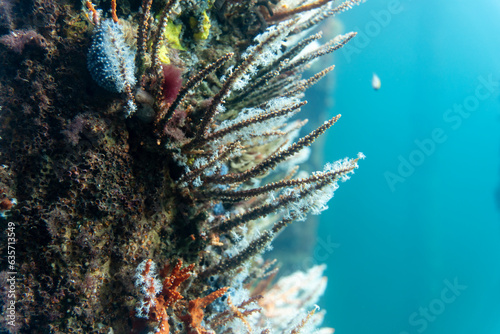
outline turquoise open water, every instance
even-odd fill
[[[321,216],[319,248],[316,253],[317,262],[327,262],[329,285],[321,304],[328,312],[325,324],[336,328],[336,334],[418,334],[500,334],[500,218],[495,193],[500,181],[500,2],[492,0],[458,1],[403,0],[399,1],[370,0],[341,16],[346,30],[361,32],[350,46],[336,54],[336,87],[331,92],[336,103],[329,114],[342,113],[342,119],[327,133],[326,160],[334,160],[347,156],[354,157],[359,150],[367,156],[352,179],[340,186],[327,212]],[[379,92],[371,88],[372,72],[378,73],[382,84]]]

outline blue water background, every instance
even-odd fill
[[[343,52],[336,52],[335,87],[331,89],[335,103],[329,115],[341,113],[343,118],[327,133],[325,159],[331,161],[362,151],[367,156],[349,182],[341,184],[328,209],[321,217],[319,240],[312,262],[327,264],[328,288],[320,305],[328,311],[324,324],[336,328],[336,334],[418,334],[500,334],[500,219],[495,196],[499,181],[500,159],[500,86],[488,93],[481,80],[500,79],[500,2],[491,0],[465,1],[401,0],[388,21],[377,24],[376,13],[390,8],[394,1],[372,0],[341,15],[345,31],[361,31],[364,35]],[[415,168],[391,186],[386,175],[397,175],[402,159],[408,161],[411,156]],[[450,108],[467,102],[471,116],[451,119]],[[439,142],[422,154],[416,141],[428,143],[434,131],[438,133]],[[373,71],[381,78],[382,88],[375,92],[370,85]],[[459,286],[454,294],[447,286],[455,284]]]

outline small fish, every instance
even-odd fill
[[[372,86],[374,90],[379,90],[381,86],[381,81],[377,74],[373,73],[372,82]]]

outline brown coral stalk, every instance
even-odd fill
[[[303,318],[301,322],[295,327],[293,329],[290,333],[291,334],[300,334],[305,325],[309,322],[311,318],[315,313],[317,309],[317,307],[314,308],[314,309],[307,314],[305,318]]]
[[[286,160],[297,153],[305,147],[309,146],[322,134],[330,127],[337,122],[341,115],[338,115],[327,121],[315,130],[299,140],[286,149],[276,152],[254,167],[241,173],[233,173],[221,176],[213,176],[207,177],[207,181],[217,184],[244,182],[249,179],[266,173],[268,171],[274,168],[280,163]]]
[[[229,190],[215,189],[202,192],[202,194],[207,198],[228,199],[233,200],[235,199],[242,200],[285,188],[289,188],[307,184],[315,183],[327,179],[335,179],[352,171],[356,166],[357,159],[355,159],[351,165],[345,168],[325,173],[316,173],[316,174],[306,178],[295,179],[291,180],[284,180],[271,183],[264,186],[252,189],[235,191]]]
[[[140,70],[143,65],[145,53],[147,48],[146,44],[148,37],[149,25],[151,17],[151,8],[153,0],[143,0],[142,5],[142,17],[139,23],[138,35],[137,40],[137,47],[138,51],[136,57],[136,67]]]
[[[267,247],[274,238],[277,233],[294,220],[294,215],[292,215],[288,218],[285,218],[274,224],[271,230],[264,231],[258,238],[254,240],[243,250],[236,255],[221,262],[216,266],[208,269],[200,274],[200,277],[205,278],[221,272],[230,272],[241,266],[251,258],[260,253]]]
[[[303,92],[315,84],[328,73],[334,69],[336,65],[333,65],[317,73],[313,76],[310,78],[306,80],[302,80],[298,83],[292,87],[290,87],[290,90],[283,95],[286,97],[291,97]]]
[[[274,15],[267,19],[268,22],[277,22],[285,20],[296,14],[297,14],[309,11],[320,7],[328,3],[333,0],[317,0],[317,1],[307,4],[291,9],[279,12],[274,14]]]
[[[232,73],[226,80],[218,93],[214,96],[210,105],[207,109],[198,128],[194,139],[186,146],[190,148],[200,145],[208,134],[208,129],[217,113],[217,108],[223,103],[225,98],[229,93],[234,84],[240,77],[246,73],[248,69],[265,47],[281,36],[284,30],[297,22],[292,20],[281,27],[271,34],[264,40],[259,43],[254,49]]]
[[[330,41],[326,44],[315,51],[310,53],[291,63],[283,69],[283,72],[291,71],[295,71],[305,64],[308,64],[315,59],[327,54],[331,53],[341,48],[347,44],[351,39],[358,34],[355,32],[351,32],[342,36],[340,40],[334,39]]]
[[[237,123],[222,129],[209,134],[206,139],[207,142],[214,140],[219,139],[230,133],[234,133],[246,127],[256,124],[261,123],[268,120],[289,114],[305,105],[308,101],[304,101],[293,105],[290,107],[281,109],[270,113],[265,113]]]
[[[274,78],[278,77],[283,71],[291,59],[298,55],[305,47],[315,40],[320,39],[322,35],[321,31],[315,34],[304,39],[294,46],[288,50],[279,58],[266,68],[260,71],[257,77],[247,88],[244,93],[234,98],[229,101],[233,104],[240,101],[244,100],[249,100],[250,96],[260,95],[263,92],[255,91],[261,87],[261,86],[266,85]],[[249,96],[247,92],[252,92]]]
[[[218,163],[223,163],[229,159],[234,151],[238,149],[242,148],[239,142],[234,142],[226,147],[222,147],[218,155],[203,165],[190,171],[182,176],[177,183],[180,184],[192,182],[196,178],[205,172],[209,169],[213,167]]]
[[[219,68],[235,54],[233,53],[227,53],[216,61],[203,69],[189,79],[187,83],[183,86],[177,95],[176,99],[168,106],[168,109],[162,121],[160,122],[159,129],[162,129],[171,118],[175,110],[179,105],[189,91],[197,86],[211,73]]]
[[[230,231],[236,227],[243,225],[251,221],[279,211],[288,208],[297,208],[296,204],[300,202],[304,198],[312,196],[320,191],[324,188],[335,183],[341,178],[350,173],[357,167],[357,161],[363,157],[359,157],[349,161],[341,168],[337,168],[336,171],[316,173],[309,182],[298,185],[298,191],[279,196],[276,200],[272,201],[266,203],[248,210],[245,212],[224,220],[220,223],[211,229],[212,233],[218,234]],[[311,208],[304,208],[306,211]]]
[[[314,15],[311,19],[300,25],[296,28],[294,32],[298,33],[299,32],[304,31],[312,27],[318,25],[322,21],[337,14],[347,10],[351,8],[355,5],[359,4],[364,0],[347,0],[333,9],[325,11],[321,11],[316,15]]]
[[[164,38],[164,34],[163,33],[167,24],[170,13],[175,4],[176,4],[177,0],[168,0],[161,13],[160,19],[156,34],[154,37],[152,47],[152,54],[153,68],[157,69],[160,68],[160,61],[157,55],[162,42]]]

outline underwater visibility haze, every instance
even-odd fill
[[[335,327],[337,333],[362,334],[372,332],[393,334],[500,333],[500,228],[499,211],[500,41],[497,37],[500,27],[500,3],[493,1],[401,1],[368,1],[358,8],[342,16],[344,29],[358,31],[358,36],[341,52],[335,54],[335,88],[329,91],[335,102],[330,114],[342,113],[343,117],[334,131],[327,133],[325,159],[360,148],[367,157],[348,185],[337,191],[328,211],[320,217],[319,238],[326,247],[316,246],[321,262],[327,263],[328,287],[320,305],[327,310],[326,324]],[[380,76],[381,86],[376,92],[371,85],[373,72]],[[387,16],[394,3],[400,4]]]

